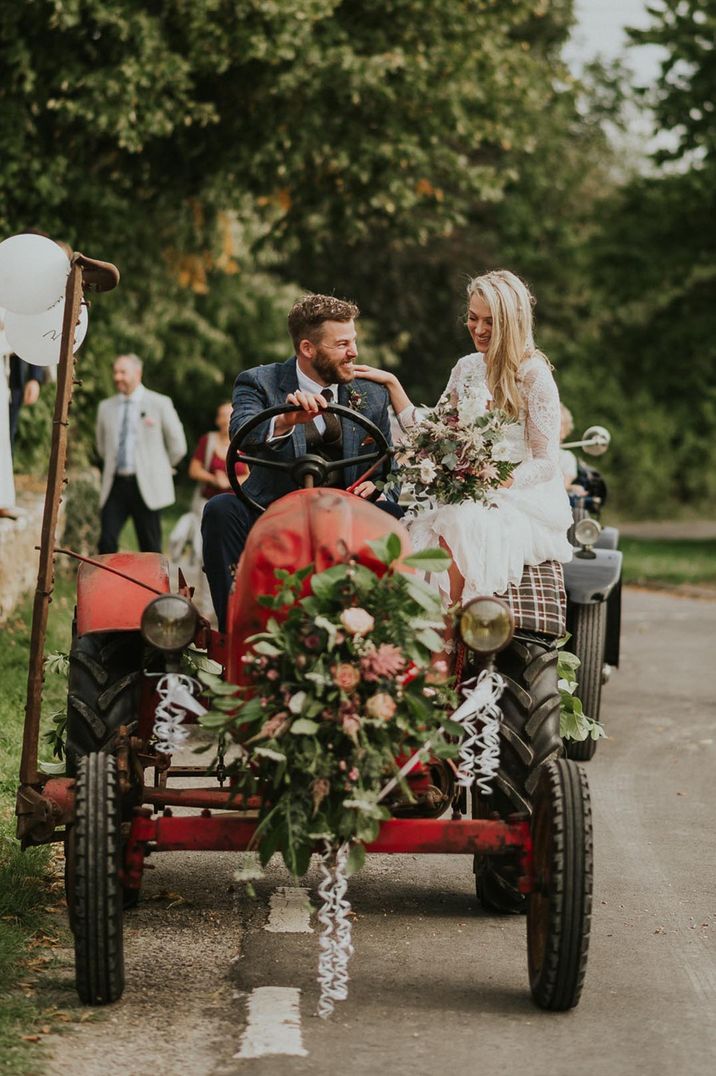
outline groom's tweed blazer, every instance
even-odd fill
[[[232,399],[233,409],[230,431],[232,438],[241,425],[264,409],[284,404],[288,394],[298,390],[295,356],[286,361],[252,368],[239,374],[235,382]],[[377,426],[391,444],[390,425],[388,415],[388,394],[384,387],[363,379],[356,380],[339,386],[337,403],[358,411]],[[266,455],[270,458],[289,461],[307,453],[305,428],[301,424],[295,426],[293,435],[265,444],[270,424],[268,420],[255,429],[242,445],[246,452],[253,455]],[[296,488],[288,473],[253,465],[244,487],[248,495],[265,506]],[[368,454],[376,448],[373,443],[365,443],[368,434],[361,425],[341,416],[343,446],[341,455],[345,458]],[[356,481],[368,465],[347,468],[343,473],[346,487]]]

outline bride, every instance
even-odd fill
[[[534,345],[532,311],[534,301],[526,285],[510,271],[498,270],[474,278],[468,285],[467,327],[477,351],[461,358],[453,368],[445,392],[459,399],[467,390],[485,389],[489,407],[499,408],[514,420],[508,445],[509,459],[516,464],[509,478],[491,495],[492,505],[470,501],[426,507],[413,505],[405,520],[415,550],[442,545],[453,557],[452,569],[435,580],[448,601],[466,601],[478,595],[502,594],[510,584],[519,584],[525,565],[536,565],[548,560],[569,561],[573,555],[566,533],[573,520],[559,465],[560,402],[550,363]],[[385,385],[400,426],[404,431],[420,420],[417,412],[394,373],[356,364],[355,375]]]

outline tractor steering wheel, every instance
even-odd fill
[[[265,409],[244,423],[238,430],[231,441],[226,458],[226,468],[230,483],[237,496],[250,507],[261,513],[266,509],[247,494],[235,473],[236,463],[246,463],[288,473],[298,487],[308,488],[325,484],[329,473],[336,470],[344,470],[351,466],[369,465],[390,457],[391,450],[385,435],[373,422],[358,412],[339,404],[328,404],[324,411],[354,421],[375,439],[376,450],[361,455],[333,460],[327,460],[317,454],[306,454],[289,461],[276,460],[248,455],[243,452],[242,446],[248,435],[257,427],[274,417],[303,410],[299,405],[286,404]]]

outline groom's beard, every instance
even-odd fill
[[[328,384],[339,383],[346,383],[354,379],[353,361],[341,361],[334,357],[329,350],[320,345],[316,345],[316,353],[312,360],[312,364],[317,374]]]

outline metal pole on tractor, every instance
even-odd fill
[[[119,282],[119,273],[114,265],[90,259],[79,253],[73,253],[65,293],[65,305],[57,379],[57,391],[53,418],[52,437],[42,526],[38,574],[34,600],[28,672],[26,709],[20,770],[21,787],[18,796],[19,836],[23,820],[35,796],[24,797],[25,785],[37,789],[42,780],[38,767],[38,751],[44,671],[44,652],[49,608],[54,587],[54,560],[57,522],[65,478],[68,437],[68,419],[74,383],[75,363],[74,351],[75,331],[84,292],[97,292],[112,290]]]

